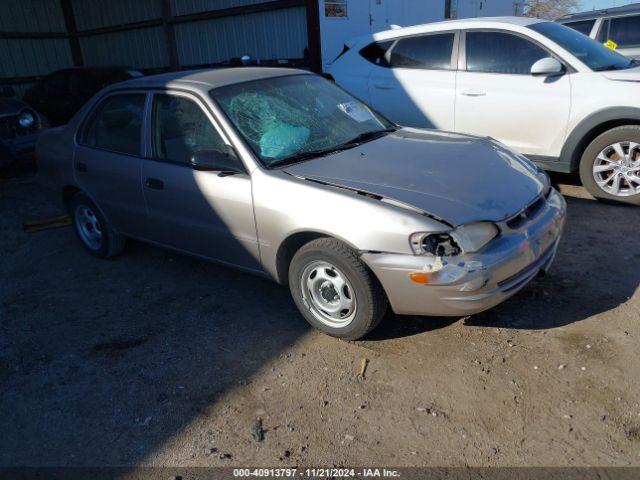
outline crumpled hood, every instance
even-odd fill
[[[24,108],[28,106],[23,102],[13,98],[0,97],[0,115],[13,114],[17,113]]]
[[[426,130],[404,128],[355,148],[285,167],[285,171],[292,175],[374,194],[404,203],[444,220],[454,226],[480,221],[500,221],[516,213],[534,200],[545,187],[530,166],[517,158],[515,154],[488,139]]]
[[[616,70],[601,72],[603,76],[611,80],[640,82],[640,66],[636,67],[623,70]]]

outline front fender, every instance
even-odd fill
[[[640,123],[640,108],[628,107],[612,107],[597,111],[589,115],[576,125],[568,136],[561,153],[560,158],[562,164],[569,165],[571,173],[579,168],[580,156],[581,151],[586,147],[585,140],[590,138],[589,134],[604,124],[611,122],[618,122],[628,120],[636,123]]]
[[[447,231],[449,227],[425,215],[354,192],[293,177],[282,172],[255,171],[252,175],[255,217],[262,264],[264,269],[275,278],[278,278],[277,257],[280,246],[289,236],[305,232],[322,234],[340,239],[356,250],[409,254],[413,254],[408,239],[412,233],[422,231]]]

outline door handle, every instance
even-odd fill
[[[465,90],[460,93],[465,96],[476,97],[485,96],[486,92],[476,89],[468,89],[470,90]]]
[[[384,90],[390,90],[394,88],[393,85],[386,83],[374,83],[373,86],[374,88]]]
[[[153,189],[160,190],[164,189],[164,182],[158,179],[152,178],[148,178],[145,180],[145,184],[148,188]]]
[[[76,165],[76,170],[79,172],[83,173],[88,172],[88,165],[82,162],[77,162]]]

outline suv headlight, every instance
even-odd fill
[[[426,232],[419,232],[415,233],[410,236],[410,244],[414,254],[419,255],[448,256],[454,256],[464,252],[467,253],[476,252],[498,235],[499,229],[493,223],[487,222],[481,222],[472,224],[460,226],[449,232],[430,233]]]

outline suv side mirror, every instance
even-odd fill
[[[10,86],[4,86],[2,89],[2,96],[5,97],[14,97],[16,94],[14,88]]]
[[[224,151],[214,150],[206,150],[195,152],[189,161],[194,170],[203,171],[218,171],[223,176],[243,173],[247,173],[232,147],[226,146]]]
[[[550,57],[546,57],[535,62],[531,68],[531,75],[536,76],[552,76],[563,75],[565,72],[565,68],[557,59]]]

